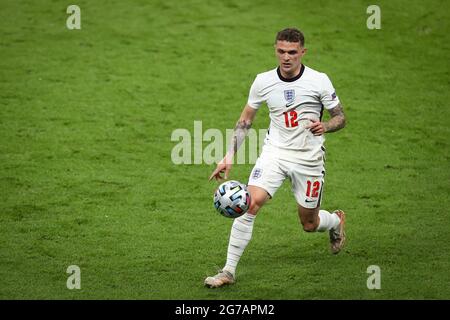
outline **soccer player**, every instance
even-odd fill
[[[263,103],[267,104],[270,114],[270,126],[265,138],[262,151],[249,177],[248,188],[251,195],[251,204],[248,212],[234,220],[230,236],[226,263],[223,269],[217,275],[205,278],[205,285],[213,288],[234,283],[237,264],[251,238],[256,215],[268,199],[272,198],[277,190],[287,177],[291,180],[292,190],[298,205],[298,213],[305,232],[329,232],[332,253],[337,254],[342,249],[345,239],[344,225],[346,216],[342,210],[336,210],[331,213],[320,208],[325,173],[324,164],[325,152],[323,135],[344,128],[345,118],[342,106],[330,80],[327,75],[305,66],[301,61],[307,50],[302,32],[294,28],[287,28],[277,33],[275,44],[275,53],[279,63],[277,68],[257,75],[251,87],[248,100],[236,125],[230,147],[226,155],[218,164],[209,179],[223,180],[228,178],[232,165],[232,159],[245,138],[258,110]],[[324,107],[330,113],[330,121],[321,122]]]

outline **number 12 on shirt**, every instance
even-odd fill
[[[291,111],[283,112],[285,123],[287,128],[296,127],[298,126],[297,113],[296,111],[292,110]]]

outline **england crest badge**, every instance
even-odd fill
[[[258,168],[256,168],[253,170],[252,177],[253,179],[257,179],[261,177],[262,173],[262,169]]]
[[[288,104],[294,102],[295,98],[295,90],[293,89],[287,89],[289,90],[284,90],[284,97]]]

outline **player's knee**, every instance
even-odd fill
[[[249,209],[248,211],[253,214],[256,215],[259,210],[263,204],[264,203],[253,199],[252,198]]]
[[[302,222],[303,230],[306,232],[315,232],[317,228],[317,224],[312,222]]]
[[[265,198],[262,198],[255,197],[251,198],[250,206],[248,211],[256,215],[256,214],[264,204],[265,202]]]
[[[320,220],[318,218],[319,209],[318,208],[314,209],[308,209],[301,207],[300,206],[298,214],[299,213],[301,223],[305,232],[314,232],[317,230],[319,223]]]

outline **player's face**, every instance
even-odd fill
[[[276,55],[279,61],[280,68],[283,74],[289,76],[295,76],[300,71],[301,59],[306,52],[306,48],[302,47],[299,42],[277,41],[275,47]]]

